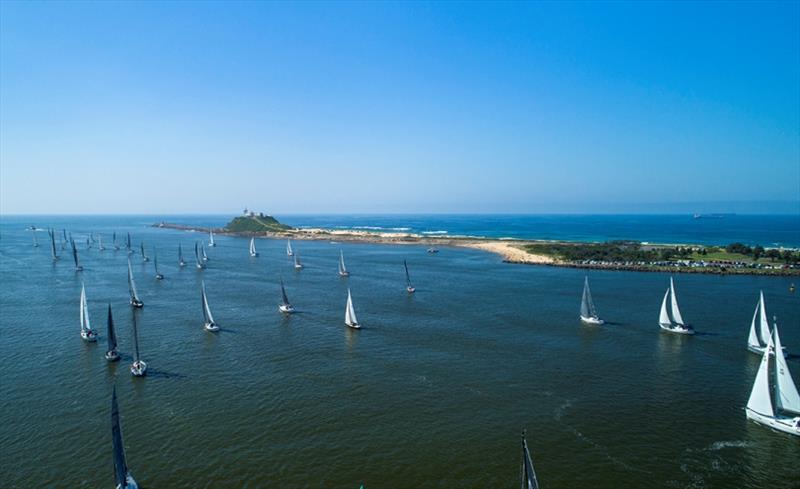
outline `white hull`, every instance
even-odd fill
[[[283,313],[290,314],[295,312],[295,309],[290,305],[279,304],[281,305],[278,305],[279,311]]]
[[[207,331],[211,332],[215,332],[219,331],[220,327],[215,324],[217,323],[205,323],[203,328]]]
[[[785,433],[797,436],[800,436],[800,417],[791,418],[780,416],[776,417],[768,416],[761,414],[746,408],[746,412],[747,418],[755,422]]]
[[[258,257],[259,255],[259,253],[257,252],[251,252],[250,255],[252,257]]]
[[[605,321],[599,318],[595,317],[590,317],[580,316],[581,321],[584,323],[591,325],[602,325],[606,322]]]
[[[83,340],[89,342],[96,342],[98,337],[96,333],[91,332],[91,333],[85,331],[81,331],[80,335]]]
[[[77,272],[83,271],[83,267],[81,266],[76,266],[75,269],[76,273]]]
[[[304,267],[303,266],[299,264],[295,264],[297,265],[294,265],[294,269],[296,270],[300,270]]]
[[[694,335],[695,331],[689,327],[683,326],[673,325],[669,325],[661,323],[659,325],[662,330],[673,333],[677,334],[688,335]]]
[[[179,265],[180,267],[184,267],[186,266],[186,262],[181,261],[180,263],[179,261]]]
[[[356,323],[346,323],[348,322],[344,323],[349,327],[355,329],[359,329],[361,328],[360,324]]]
[[[157,280],[163,280],[164,278],[165,277],[161,274],[156,274],[155,277]]]
[[[415,287],[408,286],[406,289],[409,294],[411,294],[415,292]]]
[[[126,486],[124,489],[138,489],[139,487],[137,483],[131,475],[129,473],[126,478]],[[123,489],[122,486],[117,484],[116,489]]]
[[[144,361],[139,361],[137,365],[136,361],[133,365],[132,363],[130,370],[133,376],[137,377],[141,377],[146,375],[147,365]]]
[[[144,257],[142,261],[144,262],[148,262],[150,261],[149,257]]]
[[[130,302],[131,305],[136,308],[142,308],[144,304],[143,303],[141,300],[131,299]]]
[[[339,276],[345,278],[350,276],[350,273],[348,272],[339,272]]]
[[[118,361],[120,358],[119,354],[115,351],[112,350],[105,353],[105,357],[107,361],[111,362]]]

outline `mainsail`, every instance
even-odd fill
[[[538,482],[532,462],[530,453],[526,441],[524,432],[522,438],[523,458],[521,472],[521,489],[538,489]]]
[[[290,239],[287,239],[287,246],[286,251],[288,256],[292,256],[293,254]]]
[[[340,251],[339,274],[344,275],[348,274],[348,272],[346,268],[343,256],[343,251],[340,250]]]
[[[407,288],[413,288],[410,278],[410,277],[406,260],[404,260],[405,275],[406,277]]]
[[[249,251],[251,255],[252,256],[256,256],[257,252],[256,250],[254,237],[251,237],[250,243],[249,246]]]
[[[664,296],[661,307],[660,311],[659,322],[662,325],[668,326],[672,324],[668,313],[667,304],[669,294],[670,290],[668,288]]]
[[[199,243],[195,242],[195,246],[194,248],[196,260],[196,266],[201,269],[205,266],[202,262],[199,253],[199,249],[198,244]]]
[[[201,299],[204,317],[204,321],[211,324],[215,323],[208,304],[205,288],[204,282],[201,280]]]
[[[772,337],[770,337],[767,346],[764,351],[757,375],[748,401],[747,408],[759,414],[771,417],[775,417],[772,403],[770,396],[769,377],[769,357],[772,352],[773,344]]]
[[[82,286],[80,300],[80,323],[82,332],[87,332],[91,331],[91,327],[90,322],[87,302],[86,298],[85,287],[82,282]]]
[[[209,246],[214,247],[215,245],[214,239],[213,230],[209,230]]]
[[[178,248],[179,260],[179,264],[185,264],[182,253],[182,248],[180,243],[179,242]]]
[[[596,318],[597,314],[595,306],[593,302],[590,290],[588,281],[588,277],[585,277],[585,280],[582,298],[581,307],[581,316],[587,318]]]
[[[59,259],[59,258],[56,251],[55,236],[55,231],[51,229],[48,232],[48,233],[51,239],[51,248],[52,258],[54,261]]]
[[[129,258],[128,263],[128,276],[129,290],[132,300],[139,301],[135,283],[132,272],[131,263]]]
[[[774,324],[773,331],[775,350],[775,403],[778,410],[786,411],[796,414],[800,414],[800,396],[794,382],[788,367],[783,351],[778,331],[777,324]]]
[[[120,422],[119,411],[115,385],[112,392],[111,424],[112,422],[112,445],[115,474],[116,487],[123,489],[128,487],[128,467],[127,467],[124,447]]]
[[[351,296],[350,290],[348,287],[348,295],[346,307],[345,319],[345,323],[349,325],[357,325],[358,323],[354,309]]]
[[[136,314],[135,310],[132,314],[133,335],[134,337],[134,363],[139,362],[140,358],[139,348],[138,333],[138,328],[136,318]]]
[[[81,268],[79,264],[77,248],[74,241],[75,240],[71,241],[72,253],[75,266],[75,269],[78,270]]]
[[[281,287],[282,301],[282,305],[286,306],[290,305],[288,297],[286,293],[283,281],[281,280]]]
[[[117,347],[117,342],[115,330],[113,321],[111,305],[109,303],[108,308],[108,318],[107,322],[108,334],[108,351],[114,351]]]
[[[671,315],[675,323],[679,325],[685,325],[683,320],[679,309],[675,292],[674,285],[672,277],[670,279],[670,287],[671,309]]]

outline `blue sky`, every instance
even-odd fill
[[[350,3],[175,2],[115,3],[0,2],[0,213],[228,213],[246,206],[276,214],[302,212],[800,212],[800,3],[556,3]]]

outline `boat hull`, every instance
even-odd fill
[[[164,278],[165,277],[161,274],[156,274],[155,277],[157,280],[163,280]]]
[[[117,484],[116,489],[140,489],[139,488],[138,484],[130,474],[129,473],[126,477],[126,486],[123,488],[122,485],[118,485]]]
[[[112,350],[113,351],[107,351],[105,354],[105,359],[109,362],[114,362],[120,360],[120,356],[116,351]]]
[[[339,272],[339,276],[345,278],[350,276],[350,273],[348,272]]]
[[[675,325],[667,325],[659,323],[660,328],[665,331],[676,334],[687,335],[694,335],[695,331],[691,327],[685,326],[683,327]]]
[[[212,332],[216,332],[220,330],[219,326],[214,323],[205,323],[203,328],[207,331]]]
[[[258,257],[259,255],[260,254],[256,252],[256,253],[251,252],[250,255],[252,257]]]
[[[142,377],[146,375],[147,368],[147,364],[143,361],[139,361],[137,365],[136,361],[133,365],[132,363],[130,370],[133,376],[138,377]]]
[[[96,342],[97,340],[97,335],[95,334],[88,334],[87,332],[83,331],[80,334],[82,339],[87,342]]]
[[[131,299],[130,302],[131,306],[135,308],[143,308],[144,303],[140,300],[135,299]]]
[[[345,324],[349,327],[353,329],[361,329],[361,325],[358,323],[349,323],[345,322]]]
[[[415,293],[416,290],[415,287],[408,286],[406,289],[409,294]]]
[[[278,307],[279,311],[286,314],[290,314],[295,312],[294,306],[281,304]]]
[[[599,318],[594,317],[590,317],[580,316],[581,321],[586,324],[593,325],[602,325],[606,322],[605,321]]]
[[[769,416],[758,413],[746,407],[746,412],[747,418],[757,423],[771,428],[778,431],[796,436],[800,436],[800,416],[792,418],[779,416]]]

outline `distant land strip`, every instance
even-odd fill
[[[378,232],[358,230],[311,228],[293,228],[279,222],[272,216],[252,212],[235,218],[223,228],[209,228],[162,222],[153,224],[154,227],[197,232],[213,232],[220,235],[248,237],[254,236],[273,239],[328,240],[382,244],[412,244],[433,247],[464,247],[483,250],[500,255],[506,263],[526,264],[591,269],[652,272],[800,276],[800,250],[752,247],[739,243],[732,243],[725,247],[697,245],[644,244],[636,241],[614,241],[603,243],[540,240],[500,239],[459,236],[441,236],[433,237],[405,232]]]

